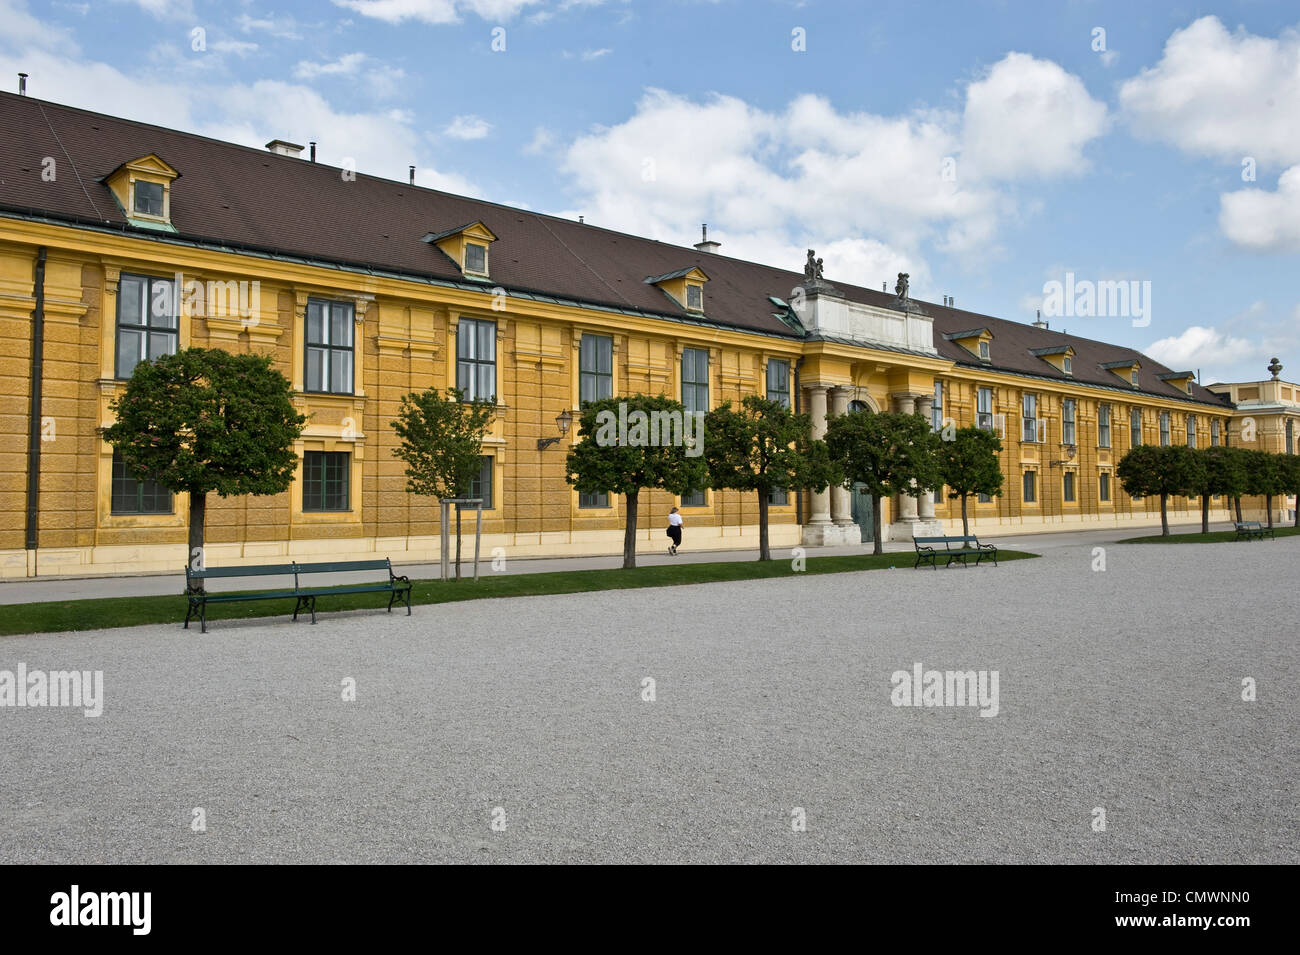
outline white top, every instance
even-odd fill
[[[682,526],[682,516],[678,513],[670,513],[668,516],[668,521],[670,526]]]

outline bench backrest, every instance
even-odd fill
[[[915,537],[913,542],[921,544],[943,544],[946,546],[952,544],[964,545],[969,543],[972,544],[978,544],[978,538],[974,536],[956,536],[952,537],[940,536],[934,537]]]
[[[382,570],[391,574],[391,561],[386,558],[381,560],[348,561],[336,562],[324,562],[308,564],[295,564],[296,572],[300,575],[323,573],[344,573]]]
[[[206,568],[197,570],[187,565],[186,570],[187,580],[195,580],[229,578],[291,575],[295,573],[296,564],[257,565],[238,567]]]
[[[325,562],[306,564],[297,563],[196,569],[187,565],[185,569],[187,584],[197,580],[262,577],[271,576],[290,576],[294,578],[294,586],[298,587],[298,577],[305,575],[327,573],[345,573],[383,570],[391,576],[391,560],[387,558],[380,560]]]

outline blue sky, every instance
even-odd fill
[[[1294,3],[1228,2],[1196,6],[1095,2],[1038,3],[656,2],[605,0],[340,0],[310,3],[183,0],[0,0],[0,76],[26,70],[35,96],[260,146],[271,138],[318,142],[320,160],[402,180],[413,163],[420,183],[676,242],[697,242],[702,221],[726,253],[799,270],[808,246],[824,257],[829,279],[878,286],[909,270],[915,295],[1028,322],[1052,280],[1150,282],[1150,324],[1136,328],[1129,316],[1052,318],[1054,328],[1139,347],[1174,367],[1201,369],[1204,381],[1260,378],[1274,353],[1300,378],[1300,10]]]

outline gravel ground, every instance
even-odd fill
[[[1105,572],[1095,572],[1091,546],[1053,548],[1041,559],[965,570],[893,571],[417,607],[412,618],[380,613],[322,614],[319,624],[217,622],[205,638],[174,626],[0,638],[0,668],[103,669],[106,703],[97,720],[72,709],[0,709],[0,862],[1120,862],[1299,862],[1296,577],[1300,538],[1242,544],[1109,546]],[[893,707],[890,675],[919,661],[928,669],[998,670],[1000,711],[986,719],[973,708]],[[1258,701],[1240,699],[1245,676],[1258,681]],[[206,810],[206,833],[190,829],[195,806]],[[1094,807],[1106,809],[1106,831],[1093,831]],[[806,832],[791,827],[795,806],[806,811]],[[356,680],[356,701],[340,698],[347,678]],[[655,701],[641,699],[645,677],[655,680]],[[495,807],[504,809],[505,831],[491,828]]]

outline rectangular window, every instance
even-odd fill
[[[1063,357],[1063,370],[1066,375],[1072,375],[1072,359],[1069,355]]]
[[[486,247],[476,243],[465,243],[465,271],[482,275],[486,273]]]
[[[1212,419],[1211,424],[1211,446],[1219,446],[1221,436],[1220,427],[1220,423],[1218,419]]]
[[[990,360],[990,346],[988,341],[981,341],[979,344],[979,356],[982,360],[986,361]]]
[[[597,508],[609,508],[609,494],[606,492],[595,492],[591,493],[579,493],[579,507],[582,509]]]
[[[479,475],[472,481],[468,497],[482,499],[482,505],[485,510],[493,508],[493,456],[482,456]]]
[[[709,368],[708,353],[707,349],[691,348],[684,348],[682,358],[682,402],[687,412],[707,412],[709,408]]]
[[[1099,501],[1104,502],[1111,502],[1110,480],[1110,476],[1109,472],[1101,472],[1099,475]]]
[[[1098,448],[1111,448],[1111,410],[1109,404],[1101,404],[1098,408]]]
[[[163,206],[164,190],[162,184],[138,180],[134,184],[134,212],[155,217],[163,217]]]
[[[1077,404],[1075,399],[1064,399],[1062,409],[1062,444],[1070,446],[1076,445],[1076,408]]]
[[[344,452],[328,452],[306,451],[303,456],[303,501],[302,506],[304,511],[349,511],[349,503],[351,454]]]
[[[1186,426],[1187,446],[1194,449],[1197,447],[1197,438],[1196,421],[1194,416],[1189,415],[1186,420]]]
[[[994,426],[993,413],[993,389],[989,387],[979,387],[977,394],[977,427],[984,430],[992,430]]]
[[[1022,442],[1027,443],[1033,443],[1037,441],[1036,395],[1032,394],[1024,394],[1022,400]]]
[[[1137,447],[1143,443],[1142,434],[1142,417],[1140,408],[1134,407],[1130,413],[1130,443],[1131,447]]]
[[[496,323],[492,321],[465,318],[461,318],[457,327],[457,385],[464,401],[494,401],[497,393],[495,353]]]
[[[584,403],[612,397],[612,349],[613,341],[612,337],[592,334],[582,334],[580,344],[580,401]]]
[[[768,499],[769,505],[776,506],[786,506],[789,502],[789,495],[788,490],[781,488],[774,488],[769,492]]]
[[[707,505],[707,496],[704,490],[689,491],[681,497],[681,507],[702,507]]]
[[[702,287],[695,284],[688,284],[686,288],[687,294],[687,308],[691,310],[698,311],[702,310]]]
[[[1130,375],[1131,383],[1132,387],[1137,388],[1139,384],[1139,374],[1137,370],[1132,370]]]
[[[177,351],[178,313],[175,284],[173,280],[122,274],[119,281],[117,302],[116,378],[128,379],[139,362],[173,354]]]
[[[772,359],[768,361],[766,375],[766,396],[768,401],[778,403],[787,408],[791,407],[790,376],[789,361]]]
[[[1169,412],[1165,411],[1160,413],[1159,423],[1160,433],[1160,442],[1161,446],[1169,446],[1171,442],[1170,425],[1170,416]]]
[[[309,299],[307,309],[305,391],[320,393],[351,394],[353,390],[353,342],[354,308],[353,303]]]
[[[992,502],[992,498],[990,495],[982,493],[977,493],[977,502],[983,504],[987,504]]]
[[[931,426],[933,431],[940,431],[943,426],[943,383],[940,381],[935,381],[934,386],[934,396],[931,411]]]
[[[1075,487],[1075,473],[1071,471],[1067,471],[1063,473],[1063,502],[1075,502],[1076,498]]]
[[[1295,445],[1294,436],[1294,420],[1288,419],[1285,425],[1285,453],[1289,454],[1293,454]]]
[[[112,463],[111,496],[111,514],[171,514],[173,510],[171,493],[164,487],[149,479],[139,479],[129,471],[119,452],[114,451]]]
[[[1025,471],[1023,475],[1023,499],[1024,503],[1036,503],[1036,472],[1032,471]]]

